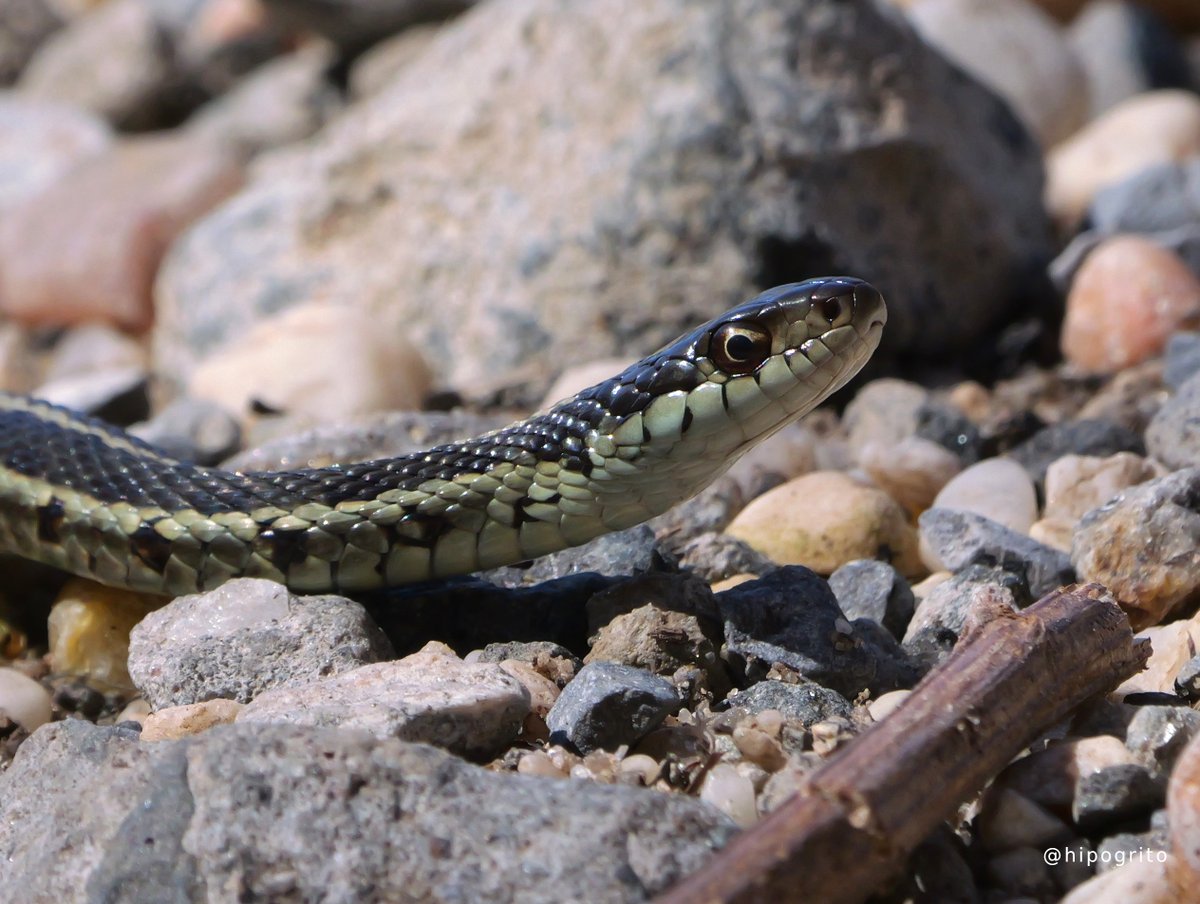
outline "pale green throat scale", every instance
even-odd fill
[[[696,494],[754,444],[819,404],[858,371],[878,345],[887,314],[880,294],[861,280],[837,277],[780,286],[742,304],[607,380],[509,427],[476,438],[397,458],[307,470],[241,474],[183,464],[111,426],[35,399],[0,394],[0,549],[112,585],[172,595],[210,589],[237,575],[269,578],[302,592],[370,590],[521,562],[635,525]]]

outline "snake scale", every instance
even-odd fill
[[[209,589],[237,575],[269,578],[302,592],[359,591],[443,577],[529,560],[647,520],[699,491],[752,445],[819,404],[857,372],[877,346],[887,315],[881,295],[860,279],[833,277],[780,286],[745,302],[615,375],[531,417],[476,438],[396,458],[314,469],[242,474],[184,464],[111,426],[39,400],[11,395],[0,396],[0,548],[111,585],[171,595]]]

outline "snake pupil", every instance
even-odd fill
[[[752,355],[754,348],[754,342],[750,337],[742,333],[737,333],[729,337],[725,345],[725,352],[732,359],[736,361],[745,361]]]

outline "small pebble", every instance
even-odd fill
[[[1068,297],[1061,341],[1063,357],[1086,372],[1108,373],[1132,366],[1161,353],[1174,329],[1195,327],[1200,321],[1200,280],[1178,256],[1139,236],[1125,235],[1106,239],[1085,259],[1075,276]]]
[[[1051,150],[1047,159],[1046,205],[1054,218],[1063,225],[1074,224],[1083,215],[1097,191],[1153,164],[1183,160],[1200,152],[1200,99],[1190,92],[1175,90],[1162,90],[1143,93],[1119,104],[1094,120],[1070,138]]]
[[[778,563],[804,565],[822,574],[830,574],[840,566],[854,559],[874,558],[885,549],[893,565],[904,575],[915,575],[923,571],[916,550],[916,536],[902,508],[883,491],[859,484],[843,474],[835,472],[814,472],[794,479],[752,501],[732,522],[726,531]]]
[[[670,682],[637,668],[613,663],[593,662],[585,666],[563,691],[547,717],[552,739],[557,743],[568,743],[584,754],[599,749],[614,750],[623,744],[632,744],[658,726],[666,716],[678,711],[681,703],[678,691]]]
[[[164,604],[162,597],[107,587],[82,578],[72,578],[61,590],[50,614],[48,621],[50,653],[56,671],[84,677],[100,685],[118,688],[132,688],[133,684],[127,669],[130,631],[150,612]]]
[[[719,763],[709,771],[700,789],[700,799],[716,807],[735,821],[741,828],[748,828],[758,821],[754,787],[750,780],[744,776],[731,764]]]
[[[1066,824],[1040,805],[1015,791],[1006,788],[987,794],[979,818],[978,825],[979,839],[985,849],[992,853],[1005,851],[1024,846],[1049,846],[1052,842],[1068,840],[1072,833]]]
[[[1028,474],[1020,464],[1005,458],[990,458],[968,467],[948,482],[933,500],[931,507],[973,512],[1019,533],[1025,533],[1038,516],[1036,491]]]
[[[853,621],[859,618],[866,618],[881,625],[897,637],[902,637],[915,608],[914,596],[907,582],[889,564],[871,559],[863,559],[847,563],[836,570],[829,578],[829,584],[837,599],[839,605],[848,620]]]
[[[931,506],[936,496],[962,468],[961,458],[936,442],[913,436],[891,445],[874,442],[865,443],[858,453],[859,463],[877,485],[912,513],[918,513]]]
[[[1200,656],[1192,656],[1179,670],[1175,679],[1174,686],[1177,693],[1185,699],[1194,702],[1200,698]]]
[[[52,717],[52,702],[51,695],[42,684],[28,677],[16,669],[0,666],[0,714],[16,723],[27,732],[31,733],[40,726],[50,721]]]
[[[898,708],[911,693],[911,690],[896,690],[882,695],[868,703],[867,708],[873,721],[878,722],[883,720]]]
[[[203,702],[167,708],[149,713],[142,721],[143,729],[140,737],[144,741],[172,740],[197,734],[217,725],[233,723],[243,705],[235,701],[222,699],[211,699]]]
[[[1120,452],[1108,457],[1077,455],[1066,455],[1052,463],[1046,471],[1044,517],[1062,519],[1073,527],[1075,522],[1089,511],[1105,503],[1122,491],[1160,476],[1164,471],[1152,461],[1130,452]]]

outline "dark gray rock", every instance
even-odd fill
[[[625,787],[497,774],[470,765],[432,748],[357,734],[280,726],[223,726],[189,739],[141,745],[132,733],[70,720],[42,727],[22,748],[13,766],[0,776],[0,853],[6,893],[18,888],[21,900],[90,904],[98,901],[200,904],[214,900],[335,900],[355,904],[387,900],[429,902],[568,900],[627,902],[647,900],[702,864],[735,830],[723,815],[694,799]]]
[[[949,571],[958,571],[971,565],[995,566],[1021,576],[1035,598],[1074,581],[1075,577],[1070,558],[1066,553],[1043,544],[980,515],[960,510],[933,508],[923,513],[918,520],[921,536]]]
[[[1147,451],[1170,468],[1175,469],[1189,468],[1200,465],[1200,373],[1187,379],[1176,392],[1159,410],[1146,429],[1145,438]]]
[[[1077,778],[1072,808],[1072,818],[1081,831],[1090,834],[1121,821],[1146,815],[1164,803],[1164,785],[1154,778],[1148,770],[1139,764],[1110,766]]]
[[[654,531],[662,548],[678,559],[687,544],[705,534],[720,534],[751,498],[737,479],[728,473],[719,477],[695,496],[647,522]]]
[[[864,618],[883,626],[895,637],[902,638],[915,609],[915,600],[907,581],[890,565],[881,561],[863,559],[847,563],[836,570],[829,578],[829,584],[845,617],[851,620]]]
[[[225,408],[211,401],[193,398],[177,398],[148,420],[131,426],[130,433],[164,451],[173,458],[205,466],[215,466],[238,450],[241,444],[241,428],[236,418]]]
[[[969,565],[944,582],[936,586],[919,604],[903,638],[903,649],[926,672],[951,653],[968,622],[990,619],[993,606],[1005,606],[1014,610],[1024,608],[1032,601],[1028,585],[1022,576],[998,567]]]
[[[777,662],[851,699],[866,688],[876,695],[913,683],[915,673],[896,643],[884,630],[872,631],[870,622],[850,623],[842,612],[827,582],[803,566],[785,566],[718,594],[716,599],[725,622],[726,656],[739,683],[744,686],[761,680]]]
[[[927,399],[916,412],[915,436],[930,440],[956,453],[966,466],[978,462],[983,455],[983,439],[978,428],[959,410],[950,405],[934,399]]]
[[[1200,730],[1200,713],[1186,706],[1168,706],[1149,705],[1138,707],[1127,729],[1125,741],[1128,748],[1151,773],[1165,782],[1177,758],[1187,744]]]
[[[304,596],[291,594],[284,586],[270,581],[246,578],[231,581],[210,592],[181,597],[147,616],[134,629],[130,637],[129,674],[154,709],[221,698],[247,702],[266,689],[299,685],[393,657],[393,651],[382,631],[374,624],[360,604],[338,596]]]
[[[1006,453],[1023,466],[1040,487],[1044,481],[1046,471],[1050,464],[1067,454],[1107,456],[1123,451],[1145,454],[1145,448],[1139,435],[1125,426],[1101,419],[1084,419],[1057,423],[1043,428],[1027,440]]]
[[[945,826],[939,826],[909,857],[905,877],[899,881],[899,888],[893,894],[892,900],[943,902],[947,904],[976,904],[980,899],[971,869],[964,858],[964,842]]]
[[[1092,228],[1102,234],[1135,233],[1151,236],[1185,227],[1200,225],[1200,161],[1191,159],[1176,163],[1165,163],[1144,168],[1125,179],[1098,192],[1089,210],[1088,218]]]
[[[475,661],[497,663],[509,660],[515,660],[532,664],[544,657],[563,659],[569,663],[578,671],[583,665],[582,660],[565,648],[555,643],[544,641],[534,641],[530,642],[513,642],[490,644],[481,651]]]
[[[1176,392],[1192,377],[1200,372],[1200,331],[1181,330],[1173,333],[1168,339],[1164,355],[1164,364],[1163,381],[1171,391]]]
[[[779,710],[790,721],[798,722],[806,727],[833,718],[851,720],[855,708],[843,696],[814,682],[808,681],[793,684],[777,680],[763,680],[727,698],[727,707],[757,713],[767,710]]]
[[[726,534],[708,532],[695,537],[676,549],[680,568],[690,571],[711,584],[737,574],[748,574],[761,575],[777,567],[776,563],[741,540]]]
[[[666,716],[676,712],[682,703],[679,693],[671,682],[634,667],[614,663],[594,662],[586,665],[564,689],[546,717],[552,742],[568,745],[584,753],[599,749],[614,750],[622,744],[632,744],[658,726]]]
[[[1180,669],[1174,684],[1176,692],[1184,699],[1194,702],[1200,698],[1200,654],[1188,660]]]
[[[203,345],[212,348],[270,313],[318,294],[351,300],[381,315],[380,329],[403,328],[436,369],[438,382],[465,390],[543,377],[579,356],[647,354],[678,334],[679,324],[702,322],[761,289],[820,272],[869,273],[888,295],[890,318],[885,343],[926,355],[946,355],[981,337],[1013,309],[1037,296],[1052,248],[1042,203],[1042,153],[1004,103],[925,44],[904,20],[868,0],[751,0],[747,5],[658,0],[597,5],[533,0],[522,4],[485,3],[453,21],[385,86],[314,137],[290,161],[281,161],[177,243],[160,277],[157,364],[172,382],[185,377]],[[324,211],[358,209],[370,198],[371,216],[342,218],[337,229],[317,229]],[[546,131],[527,127],[531,118],[560,124],[566,145]],[[577,281],[584,273],[590,315],[579,317]],[[495,203],[479,205],[476,181],[496,188]],[[448,233],[444,212],[470,209]],[[461,111],[453,125],[428,109]],[[556,218],[572,210],[569,230]]]

